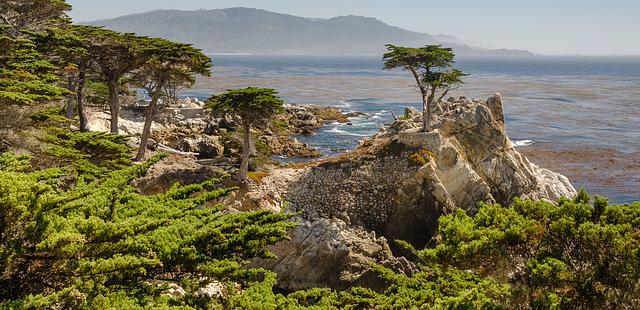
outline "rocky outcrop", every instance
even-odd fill
[[[309,134],[320,128],[326,123],[336,121],[342,123],[349,123],[349,116],[337,108],[329,107],[324,107],[312,105],[306,105],[304,106],[285,104],[285,113],[276,118],[283,129],[289,132],[297,134]]]
[[[266,210],[271,210],[275,212],[282,212],[288,204],[285,197],[291,183],[299,179],[305,171],[304,169],[281,168],[283,169],[275,169],[269,172],[262,172],[263,176],[259,182],[253,182],[249,185],[250,189],[239,192],[232,192],[223,202],[226,207],[232,211],[243,211]]]
[[[270,154],[290,157],[309,158],[315,158],[323,156],[319,151],[311,147],[307,144],[300,142],[295,138],[292,138],[288,136],[265,135],[260,137],[259,141],[263,143],[267,147]]]
[[[355,152],[301,169],[284,184],[278,184],[279,195],[287,201],[290,208],[304,213],[305,222],[292,235],[292,240],[281,243],[272,249],[280,259],[262,264],[279,272],[279,280],[284,287],[298,288],[318,286],[341,287],[355,283],[367,274],[366,269],[352,266],[363,266],[360,256],[372,257],[369,261],[382,262],[391,258],[383,248],[395,248],[384,240],[365,238],[351,230],[371,232],[388,240],[405,240],[420,248],[427,244],[436,231],[439,216],[460,208],[474,214],[478,202],[510,204],[515,197],[556,201],[562,196],[572,197],[577,193],[566,177],[535,165],[514,148],[505,131],[502,99],[498,94],[485,101],[454,98],[439,103],[434,109],[433,132],[420,132],[421,113],[408,109],[406,115],[361,144]],[[263,184],[258,191],[270,187]],[[382,247],[377,249],[371,242]]]
[[[414,148],[427,150],[430,154],[429,162],[422,169],[434,180],[439,180],[451,199],[441,199],[443,203],[470,210],[477,201],[483,200],[494,201],[508,206],[515,197],[556,201],[562,196],[573,196],[576,192],[566,177],[535,165],[516,150],[507,135],[504,122],[503,105],[500,95],[496,94],[486,101],[472,100],[462,97],[457,99],[453,98],[439,104],[436,109],[434,131],[429,133],[419,132],[418,125],[421,120],[419,116],[410,119],[413,128],[398,132],[388,131],[375,137],[396,139],[397,143]]]
[[[132,185],[138,188],[142,193],[150,195],[162,193],[166,192],[172,186],[177,183],[185,185],[204,182],[213,178],[220,178],[228,173],[226,169],[213,165],[204,165],[192,159],[179,156],[169,156],[151,167],[144,175],[132,182]],[[229,164],[220,166],[226,166]]]

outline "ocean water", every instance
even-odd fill
[[[464,95],[471,98],[486,98],[497,92],[503,95],[508,135],[524,153],[531,152],[534,157],[544,151],[553,155],[539,156],[536,164],[558,170],[570,176],[574,185],[611,197],[615,203],[640,199],[640,57],[476,57],[457,59],[456,67],[470,74],[465,80],[465,84],[451,95]],[[332,156],[355,148],[362,139],[373,134],[393,119],[392,112],[402,116],[405,107],[421,108],[419,93],[407,72],[382,70],[382,61],[379,57],[303,56],[232,56],[213,56],[214,66],[212,77],[200,79],[194,88],[184,92],[183,95],[205,99],[212,94],[233,88],[255,86],[276,88],[285,101],[292,103],[334,106],[348,111],[366,112],[366,116],[353,118],[351,124],[328,124],[313,135],[296,137],[302,141],[316,147],[326,156]],[[602,162],[603,156],[613,156],[617,161]],[[549,156],[563,160],[546,161]]]

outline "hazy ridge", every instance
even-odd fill
[[[100,25],[117,31],[138,33],[144,35],[191,43],[209,53],[293,54],[380,54],[384,49],[384,44],[391,43],[400,45],[415,46],[438,43],[454,47],[458,55],[507,55],[511,56],[534,55],[530,52],[520,50],[498,49],[491,50],[469,46],[455,36],[419,33],[392,26],[374,18],[358,16],[343,16],[327,19],[307,18],[255,9],[245,8],[188,11],[174,10],[159,10],[92,22],[88,24]]]

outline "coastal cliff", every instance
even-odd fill
[[[252,197],[250,208],[277,208],[283,206],[302,213],[302,224],[291,232],[292,239],[271,247],[279,259],[254,261],[255,265],[269,268],[279,273],[279,286],[292,289],[319,286],[342,288],[361,283],[368,275],[367,270],[372,262],[394,267],[399,272],[412,273],[412,266],[390,252],[396,246],[386,240],[406,240],[418,249],[426,246],[437,231],[438,216],[462,209],[473,215],[479,203],[498,203],[509,206],[515,197],[556,201],[561,197],[573,197],[577,192],[566,177],[535,165],[515,149],[505,130],[502,99],[498,94],[484,101],[462,98],[450,98],[434,107],[434,130],[428,133],[420,132],[421,114],[408,108],[404,116],[372,137],[364,140],[356,150],[343,156],[318,162],[305,167],[274,170],[245,196]],[[236,207],[242,208],[248,205],[237,200]]]
[[[370,270],[370,264],[377,263],[409,276],[417,270],[415,265],[402,256],[407,254],[395,244],[394,240],[405,240],[417,248],[428,246],[438,229],[438,217],[460,209],[474,215],[480,203],[497,203],[507,206],[516,198],[555,201],[562,197],[574,197],[577,192],[566,177],[533,164],[516,149],[508,137],[505,126],[502,98],[497,94],[486,100],[473,100],[462,97],[440,102],[433,109],[433,131],[426,133],[420,131],[422,113],[410,108],[406,109],[405,114],[373,136],[363,140],[357,149],[338,157],[322,159],[301,164],[281,165],[263,164],[250,183],[222,201],[229,212],[265,209],[277,211],[288,210],[302,213],[295,221],[300,224],[290,232],[290,238],[269,248],[279,259],[261,259],[252,261],[251,266],[268,268],[278,273],[278,287],[285,289],[302,289],[314,287],[327,287],[342,289],[354,286],[376,287],[381,283]],[[170,109],[161,114],[154,137],[159,142],[199,156],[197,161],[186,157],[163,160],[133,184],[145,193],[162,193],[174,182],[188,184],[234,172],[233,154],[238,152],[233,143],[234,119],[212,119],[202,115],[202,110],[194,106]],[[286,112],[274,121],[275,126],[259,129],[254,133],[271,154],[296,155],[315,151],[305,144],[301,152],[284,151],[280,145],[295,146],[297,142],[290,135],[312,133],[327,121],[349,122],[347,116],[336,109],[307,106],[287,106]],[[127,132],[136,130],[135,117],[122,122]],[[189,116],[182,115],[193,110],[199,112]],[[254,162],[261,147],[258,142]]]

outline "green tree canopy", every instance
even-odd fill
[[[26,39],[14,39],[0,35],[0,104],[29,105],[42,102],[58,100],[68,93],[68,91],[55,85],[59,78],[55,74],[57,68],[49,62],[44,59],[43,55],[37,51],[33,42]]]
[[[385,47],[387,47],[388,52],[383,55],[384,69],[388,70],[395,69],[402,69],[411,72],[420,90],[423,103],[423,131],[431,131],[431,125],[430,121],[434,102],[438,102],[443,98],[458,85],[462,83],[462,79],[466,74],[459,70],[453,68],[455,54],[451,48],[446,48],[439,45],[429,45],[418,48],[402,47],[389,44]]]
[[[55,66],[48,62],[42,54],[38,52],[37,47],[30,39],[33,31],[42,31],[47,28],[60,23],[66,11],[71,7],[62,0],[8,0],[0,2],[0,105],[6,104],[25,105],[57,100],[67,93],[64,89],[57,87],[55,83],[57,79]]]
[[[85,107],[85,87],[87,80],[87,76],[91,71],[96,69],[96,59],[102,43],[100,36],[104,34],[105,30],[100,27],[83,25],[65,25],[61,27],[49,29],[44,33],[36,36],[34,40],[38,46],[38,49],[45,53],[52,62],[60,68],[59,75],[66,80],[68,90],[74,93],[73,98],[69,98],[67,105],[67,117],[72,118],[75,103],[77,107],[80,120],[80,131],[88,131],[88,122]]]
[[[41,31],[62,24],[69,22],[65,12],[70,10],[72,7],[63,0],[3,0],[0,4],[0,32],[12,38],[24,38],[26,31]]]
[[[244,134],[244,138],[242,160],[239,175],[240,180],[246,180],[250,155],[250,130],[252,126],[263,124],[267,121],[274,115],[283,111],[283,106],[284,102],[277,96],[277,92],[273,89],[249,87],[249,88],[230,90],[223,94],[212,96],[208,101],[206,107],[211,110],[214,114],[221,115],[230,115],[239,116],[241,120]]]

